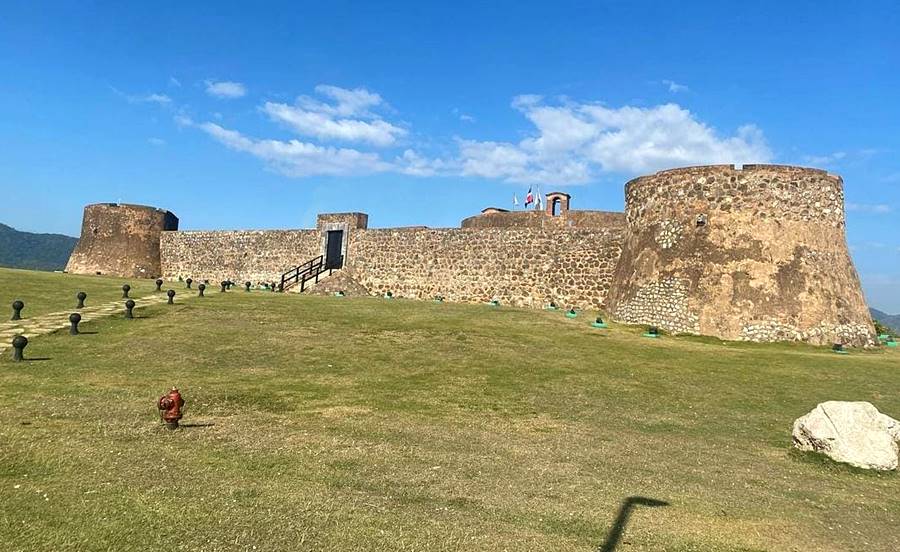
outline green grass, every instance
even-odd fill
[[[758,345],[694,338],[642,339],[643,328],[592,329],[593,312],[571,320],[556,312],[414,301],[215,291],[206,298],[148,307],[137,320],[108,319],[84,324],[93,334],[70,337],[63,332],[33,339],[25,354],[50,360],[18,363],[0,359],[0,540],[10,550],[558,550],[596,550],[604,543],[625,498],[637,495],[669,503],[664,507],[635,506],[617,551],[900,550],[900,477],[849,468],[790,448],[791,423],[823,400],[868,400],[886,413],[900,416],[900,352],[891,349],[837,356],[824,349],[798,345]],[[173,384],[181,389],[189,406],[182,429],[170,433],[160,426],[153,402]]]
[[[53,312],[73,310],[77,303],[76,293],[83,290],[87,295],[85,306],[94,306],[122,299],[122,286],[126,283],[131,286],[130,297],[138,297],[152,293],[155,289],[155,280],[118,278],[105,276],[90,276],[0,268],[0,309],[6,309],[6,314],[2,315],[7,321],[12,313],[11,304],[16,300],[21,300],[26,304],[22,314],[22,318],[30,318]],[[163,289],[173,288],[180,293],[185,284],[178,282],[167,282]]]

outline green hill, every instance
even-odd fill
[[[877,309],[871,308],[870,311],[873,319],[890,328],[895,332],[900,333],[900,314],[891,315]]]
[[[65,268],[66,263],[78,240],[77,238],[58,234],[41,234],[19,231],[7,225],[0,224],[0,266],[39,270],[61,270]]]

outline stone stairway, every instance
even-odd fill
[[[118,314],[124,315],[125,309],[124,303],[127,299],[123,299],[95,306],[50,313],[15,321],[8,321],[0,323],[0,353],[12,348],[11,343],[14,336],[23,335],[30,339],[34,337],[47,334],[70,327],[69,315],[77,311],[82,317],[81,323]],[[166,302],[168,298],[164,292],[134,298],[136,309],[150,305]]]

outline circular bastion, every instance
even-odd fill
[[[102,274],[126,277],[153,278],[161,276],[160,236],[163,231],[178,230],[178,218],[169,211],[148,206],[112,203],[99,203],[85,206],[80,238],[66,266],[67,272],[81,274]]]
[[[631,180],[626,186],[626,231],[622,254],[614,276],[607,307],[612,317],[622,322],[655,325],[675,333],[711,335],[726,339],[758,341],[798,340],[818,344],[874,345],[876,335],[846,243],[842,179],[819,169],[774,165],[714,165],[667,170]]]

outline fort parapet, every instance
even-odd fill
[[[178,218],[169,211],[146,206],[111,203],[100,203],[85,206],[80,238],[66,266],[66,271],[79,274],[102,274],[128,277],[157,278],[161,273],[160,238],[161,232],[178,230]]]
[[[264,282],[278,281],[283,273],[321,255],[340,270],[339,281],[377,296],[390,291],[397,297],[428,299],[439,295],[450,301],[484,302],[496,299],[503,304],[539,308],[551,302],[568,307],[605,309],[616,321],[653,325],[674,332],[759,341],[796,340],[822,344],[874,345],[874,330],[845,240],[842,179],[817,169],[767,165],[722,165],[675,169],[637,178],[626,184],[625,213],[570,209],[570,196],[557,192],[547,194],[546,210],[511,211],[491,207],[461,222],[461,228],[405,228],[371,229],[364,213],[331,213],[319,215],[316,229],[252,231],[179,231],[173,214],[144,207],[91,205],[86,208],[81,242],[69,264],[80,271],[178,278]]]
[[[692,167],[665,171],[631,180],[626,187],[627,230],[607,307],[614,318],[625,322],[653,324],[671,331],[757,341],[800,340],[820,344],[840,343],[862,345],[872,344],[874,329],[846,243],[841,178],[816,169],[768,165],[746,165],[741,169],[730,166]]]

